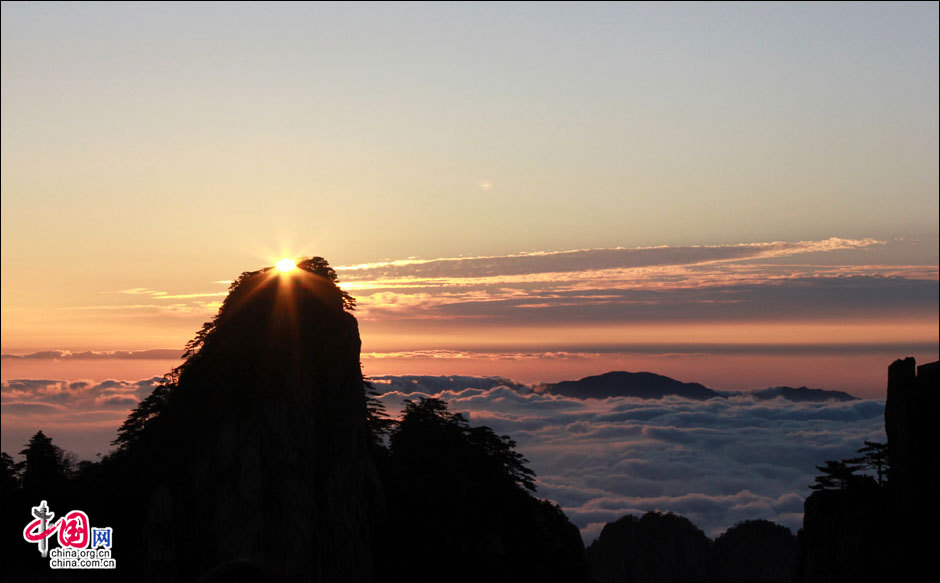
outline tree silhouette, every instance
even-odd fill
[[[715,539],[710,551],[712,568],[711,579],[718,581],[789,581],[798,551],[798,540],[787,527],[765,520],[747,520],[735,524]]]
[[[312,258],[302,258],[296,263],[297,268],[304,270],[319,276],[332,283],[339,292],[342,302],[343,309],[350,311],[354,311],[356,306],[356,300],[347,292],[335,286],[340,282],[335,271],[329,264],[327,260],[321,257],[314,257]]]
[[[26,447],[19,453],[25,456],[25,460],[17,466],[21,472],[23,488],[28,491],[34,491],[38,490],[47,491],[58,488],[69,477],[74,465],[74,456],[65,452],[53,443],[51,439],[39,430],[29,441]]]
[[[391,436],[391,447],[393,455],[408,462],[414,462],[434,454],[445,448],[449,450],[448,454],[463,463],[476,479],[503,483],[534,492],[534,472],[525,465],[528,461],[514,449],[517,443],[508,436],[498,436],[487,426],[472,427],[461,413],[452,414],[448,411],[447,404],[440,399],[421,397],[418,402],[405,400],[404,417]]]
[[[155,387],[153,391],[142,401],[138,405],[128,416],[117,431],[117,436],[111,445],[116,445],[121,449],[125,449],[140,439],[145,429],[151,421],[156,418],[165,407],[171,390],[176,385],[165,378],[163,383]]]
[[[844,490],[852,486],[861,485],[865,483],[877,483],[878,487],[883,487],[885,483],[884,479],[888,472],[888,449],[886,444],[865,440],[865,446],[857,450],[862,456],[844,459],[839,461],[827,460],[824,466],[815,466],[822,474],[814,478],[815,484],[808,486],[814,490]],[[877,482],[867,475],[859,475],[855,473],[861,470],[872,470],[876,472]]]
[[[852,484],[860,477],[855,474],[862,466],[858,465],[852,465],[846,460],[837,461],[833,460],[825,460],[825,466],[814,466],[823,474],[814,478],[815,484],[809,487],[814,490],[844,490]]]
[[[858,464],[861,469],[872,470],[876,472],[878,486],[884,486],[884,478],[889,473],[888,446],[884,443],[876,442],[865,440],[865,446],[855,451],[862,454],[862,456],[845,460],[847,463]]]
[[[557,506],[533,497],[535,475],[511,438],[498,435],[487,427],[471,427],[464,415],[449,412],[446,402],[435,398],[421,398],[417,401],[405,400],[402,419],[391,432],[384,481],[389,516],[381,531],[378,563],[387,565],[391,580],[515,581],[532,580],[585,580],[586,564],[578,532]],[[420,561],[413,558],[415,548],[421,548]]]
[[[379,394],[375,389],[370,379],[363,379],[366,402],[366,425],[368,432],[368,438],[370,446],[374,454],[384,455],[388,451],[384,448],[386,440],[397,423],[394,419],[389,418],[383,402],[377,398]]]
[[[7,494],[12,491],[17,487],[19,480],[17,469],[14,460],[5,451],[0,454],[0,492]]]

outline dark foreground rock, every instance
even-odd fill
[[[670,513],[649,512],[638,518],[629,515],[605,525],[599,537],[587,548],[587,555],[596,581],[709,581],[709,541],[705,534],[686,518]]]
[[[714,581],[779,582],[792,580],[798,549],[797,539],[788,528],[766,520],[750,520],[735,525],[715,539],[711,551],[711,576]]]
[[[233,288],[218,316],[190,348],[191,355],[166,395],[159,417],[128,446],[128,455],[147,462],[152,488],[142,530],[148,576],[162,580],[189,580],[195,575],[253,569],[279,580],[330,581],[366,581],[372,579],[371,525],[380,502],[380,485],[366,445],[365,400],[359,361],[360,342],[356,319],[344,309],[343,295],[330,278],[325,263],[286,273],[269,270],[244,274]]]
[[[593,574],[597,581],[637,582],[642,581],[739,581],[770,582],[791,580],[797,551],[797,539],[787,528],[765,520],[746,521],[736,524],[712,542],[687,518],[670,513],[648,512],[640,518],[627,516],[606,525],[598,538],[586,550]]]
[[[932,580],[940,574],[937,551],[940,547],[940,486],[938,482],[940,435],[940,366],[937,362],[916,367],[913,357],[896,361],[889,367],[885,427],[888,439],[889,474],[885,487],[879,487],[872,481],[861,481],[844,489],[814,492],[805,502],[803,527],[800,532],[800,553],[797,580],[806,583],[889,580],[905,581]]]

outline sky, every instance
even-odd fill
[[[938,7],[936,3],[743,4],[116,4],[2,3],[2,296],[3,450],[19,451],[23,433],[44,419],[41,404],[78,409],[45,429],[64,446],[92,456],[156,378],[177,365],[184,345],[217,310],[232,278],[285,257],[323,256],[337,269],[343,287],[357,298],[365,374],[499,375],[525,383],[572,379],[613,370],[653,371],[718,389],[748,390],[785,385],[844,390],[873,401],[884,400],[887,364],[906,355],[924,362],[938,359],[938,246]]]

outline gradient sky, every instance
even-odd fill
[[[528,382],[574,378],[613,369],[651,370],[729,390],[805,384],[883,397],[885,366],[899,356],[935,360],[938,352],[938,4],[291,4],[69,4],[4,2],[2,6],[2,340],[3,358],[3,379],[139,379],[167,372],[182,346],[216,310],[232,277],[288,255],[327,257],[359,302],[366,373],[500,374]],[[103,355],[84,351],[158,351]]]

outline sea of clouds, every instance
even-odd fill
[[[745,396],[697,401],[674,397],[653,400],[622,397],[579,399],[534,393],[524,386],[498,377],[376,377],[374,385],[390,414],[398,414],[406,398],[435,397],[448,401],[452,411],[464,413],[473,425],[483,424],[513,438],[537,475],[538,495],[558,502],[589,544],[605,524],[627,514],[640,514],[649,510],[670,511],[685,515],[712,537],[741,520],[763,518],[783,524],[795,532],[801,526],[804,500],[816,471],[814,466],[826,460],[848,457],[867,440],[884,441],[884,402],[871,400],[813,403],[790,402],[781,398],[761,401]]]
[[[746,395],[700,401],[671,397],[656,399],[613,397],[605,399],[578,399],[535,393],[528,386],[498,377],[444,376],[383,376],[372,379],[390,415],[398,415],[406,398],[437,397],[448,402],[452,411],[465,414],[473,425],[488,425],[500,434],[511,435],[537,475],[538,496],[558,502],[589,544],[607,521],[651,510],[670,511],[685,515],[712,537],[740,520],[761,518],[776,521],[796,531],[802,523],[802,505],[819,464],[828,459],[848,458],[866,440],[884,441],[884,401],[862,400],[843,402],[801,403],[778,399],[758,401]],[[110,449],[110,441],[131,408],[148,395],[160,378],[137,381],[73,382],[46,380],[14,380],[2,382],[3,450],[15,455],[34,432],[41,428],[62,447],[86,459]]]

